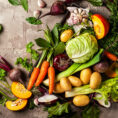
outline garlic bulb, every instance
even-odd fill
[[[79,23],[86,22],[88,20],[88,16],[89,10],[87,7],[86,9],[74,7],[67,7],[67,8],[70,12],[70,16],[68,20],[67,21],[68,24],[70,25],[74,25]]]
[[[41,11],[40,10],[36,10],[33,12],[33,16],[36,18],[39,18],[40,14],[41,16]]]
[[[44,8],[46,5],[46,3],[42,0],[38,0],[38,5],[40,8]]]

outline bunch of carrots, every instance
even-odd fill
[[[54,89],[55,72],[55,70],[53,66],[53,62],[52,59],[53,61],[52,56],[53,50],[50,50],[48,56],[47,53],[47,50],[46,50],[44,51],[43,51],[42,55],[36,67],[34,68],[30,78],[29,81],[27,89],[30,90],[31,90],[34,84],[35,84],[35,87],[38,87],[42,82],[46,76],[48,72],[49,84],[49,94],[52,94]],[[45,58],[47,54],[47,58],[47,60],[44,60]],[[41,64],[41,68],[39,70],[39,68]]]

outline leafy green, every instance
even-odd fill
[[[64,25],[59,27],[59,31],[62,32],[65,30],[70,29],[74,30],[73,29],[73,26],[71,26],[66,23]]]
[[[59,23],[55,24],[54,28],[53,28],[52,33],[54,40],[56,46],[59,42],[59,29],[61,25],[62,24]]]
[[[32,58],[32,59],[37,60],[38,60],[39,56],[38,52],[35,50],[31,48],[35,45],[31,42],[29,42],[26,46],[26,52],[30,53]]]
[[[21,4],[25,11],[28,11],[28,0],[20,0]]]
[[[18,57],[15,63],[17,65],[21,64],[23,68],[24,68],[28,71],[31,71],[33,66],[33,64],[31,62],[30,64],[27,58],[22,59],[24,58],[19,57],[19,59]]]
[[[99,118],[100,112],[100,110],[97,105],[90,105],[86,106],[82,112],[82,118]]]
[[[7,75],[6,71],[2,69],[0,69],[0,80],[5,80],[5,76]]]
[[[28,109],[33,109],[37,106],[34,104],[34,98],[33,97],[29,99],[28,102]]]
[[[72,97],[78,95],[84,94],[97,93],[101,94],[102,97],[100,98],[95,97],[96,101],[98,99],[104,99],[106,103],[108,102],[109,98],[110,97],[115,103],[118,99],[118,78],[111,78],[113,79],[109,79],[103,82],[102,83],[100,87],[100,88],[94,90],[90,88],[90,85],[86,85],[81,87],[72,88],[74,89],[71,91],[67,91],[65,94],[66,97]]]
[[[91,59],[93,56],[98,50],[98,46],[97,41],[94,36],[89,34],[90,33],[84,33],[68,41],[66,45],[66,52],[70,59],[71,59],[76,63],[84,63]]]
[[[49,42],[44,39],[40,38],[36,39],[35,40],[36,44],[41,47],[46,48],[50,48],[51,46]]]
[[[34,25],[38,25],[42,24],[42,23],[40,19],[36,19],[35,17],[28,17],[27,19],[26,17],[26,21],[29,23]]]
[[[48,29],[44,30],[44,36],[47,41],[53,46],[54,46],[54,44],[52,34],[47,24],[47,28]]]
[[[0,26],[0,34],[3,30],[3,27],[1,23]]]
[[[118,47],[117,49],[118,45],[118,1],[117,0],[113,0],[112,2],[108,0],[106,0],[106,6],[110,9],[111,13],[111,15],[109,19],[110,25],[110,30],[107,36],[101,40],[99,40],[99,45],[110,52],[118,56]]]
[[[64,52],[65,50],[65,44],[63,42],[59,42],[59,44],[55,47],[54,56],[55,56]]]
[[[55,116],[60,116],[65,113],[69,113],[69,103],[67,102],[62,104],[61,105],[58,101],[55,106],[48,107],[44,110],[48,110],[48,118],[51,118]]]
[[[92,5],[97,6],[102,6],[103,4],[103,0],[88,0]]]
[[[10,3],[15,6],[21,5],[21,4],[20,0],[8,0],[9,2]]]

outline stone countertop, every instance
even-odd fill
[[[26,49],[25,47],[28,42],[33,41],[33,39],[35,39],[39,37],[43,37],[43,32],[38,32],[38,29],[43,29],[45,28],[45,24],[48,24],[51,29],[55,23],[60,22],[63,17],[63,15],[59,16],[48,16],[43,18],[42,20],[43,24],[38,26],[31,25],[26,22],[26,17],[32,16],[34,10],[40,9],[37,4],[37,0],[28,0],[29,2],[29,9],[28,13],[24,11],[24,9],[20,6],[13,6],[7,2],[9,1],[7,0],[0,0],[0,24],[3,24],[4,28],[4,32],[1,34],[0,35],[0,55],[1,55],[7,59],[13,65],[17,57],[21,57],[30,56],[26,53]],[[44,111],[43,110],[43,106],[41,106],[32,110],[26,110],[18,112],[14,112],[10,111],[6,108],[0,105],[0,118],[47,118],[48,113]],[[118,118],[118,111],[117,113],[118,105],[114,103],[110,109],[101,108],[102,110],[102,112],[100,118]],[[85,7],[89,6],[94,13],[100,13],[106,16],[107,18],[109,15],[109,13],[107,9],[103,7],[99,7],[97,8],[92,6],[86,2],[83,2],[79,5]],[[41,9],[43,13],[45,13],[50,10],[49,9],[51,5],[55,0],[45,0],[47,4],[47,7],[42,9]]]

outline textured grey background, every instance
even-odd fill
[[[61,21],[62,17],[63,16],[48,16],[42,19],[42,20],[44,24],[38,26],[34,26],[29,24],[25,21],[25,18],[29,16],[32,16],[34,10],[40,9],[37,5],[37,0],[28,0],[29,2],[29,9],[28,13],[24,11],[24,9],[20,6],[16,7],[9,4],[7,0],[0,0],[0,24],[3,24],[4,28],[4,32],[0,35],[0,55],[4,56],[4,57],[12,63],[13,65],[17,57],[21,56],[22,57],[29,56],[25,51],[25,46],[28,42],[32,41],[38,37],[43,37],[43,32],[37,32],[38,28],[39,29],[45,28],[45,24],[47,24],[52,28],[54,24]],[[8,109],[0,105],[0,118],[47,118],[47,112],[44,112],[43,110],[43,106],[38,107],[40,108],[36,108],[33,110],[26,110],[18,112],[14,112],[7,110]],[[118,114],[117,110],[118,108],[118,104],[113,104],[111,108],[109,109],[101,108],[102,110],[101,117],[99,118],[118,118]],[[83,2],[79,4],[85,7],[90,7],[93,12],[96,13],[100,13],[106,16],[107,18],[109,15],[109,13],[107,9],[103,7],[99,7],[97,8],[92,6],[86,2]],[[44,13],[48,12],[51,5],[55,0],[45,0],[47,4],[47,8],[41,9]]]

